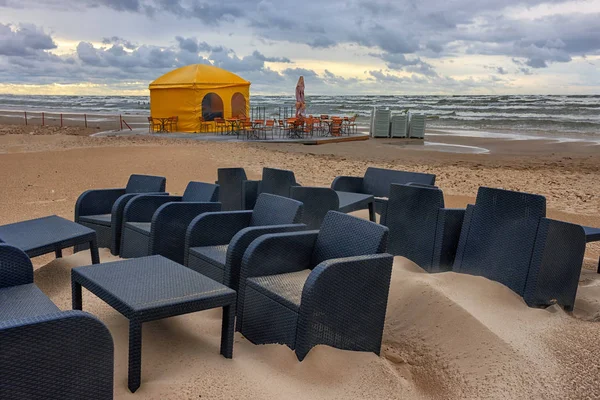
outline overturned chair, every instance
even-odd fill
[[[75,206],[75,222],[96,230],[98,247],[108,247],[113,255],[119,255],[120,249],[123,209],[132,198],[141,193],[157,193],[165,194],[166,178],[157,176],[137,175],[131,175],[125,188],[89,190],[80,195]],[[85,250],[85,246],[75,246],[76,251]]]
[[[0,377],[0,399],[73,399],[109,400],[113,398],[114,353],[112,336],[104,324],[90,314],[79,311],[62,311],[33,283],[33,266],[28,256],[21,250],[5,244],[0,244]]]
[[[302,361],[313,346],[323,344],[346,350],[367,351],[379,354],[380,350],[390,284],[393,256],[385,253],[388,229],[378,224],[334,211],[329,211],[319,231],[312,231],[270,234],[260,237],[249,246],[243,260],[238,295],[237,329],[254,344],[281,343],[296,351],[297,358]]]
[[[302,215],[303,207],[302,203],[292,199],[269,194],[261,194],[258,199],[253,210],[246,211],[213,212],[203,214],[195,218],[190,224],[186,233],[184,265],[213,279],[235,290],[238,290],[239,272],[243,255],[249,244],[259,236],[270,233],[304,230],[307,226],[299,223]]]
[[[442,190],[434,186],[409,183],[404,185],[392,184],[389,190],[389,198],[380,200],[382,211],[380,224],[389,227],[389,234],[388,253],[410,259],[428,272],[442,272],[451,270],[453,265],[461,231],[465,210],[445,208],[444,198]]]
[[[557,303],[568,310],[573,310],[586,244],[585,233],[581,226],[546,218],[546,200],[543,196],[519,192],[481,187],[478,192],[476,203],[467,207],[453,269],[456,272],[478,275],[502,283],[521,296],[530,307],[543,307]]]
[[[203,213],[208,212],[221,211],[221,205],[218,201],[220,186],[201,182],[190,182],[182,196],[152,195],[139,195],[130,200],[123,211],[123,224],[121,240],[121,258],[132,258],[153,255],[161,255],[179,263],[184,263],[184,248],[186,231],[192,220]]]

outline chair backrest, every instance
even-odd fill
[[[339,198],[337,194],[333,189],[324,187],[312,187],[292,186],[290,192],[290,197],[303,203],[304,204],[303,215],[301,222],[307,225],[307,229],[319,229],[326,215],[330,210],[339,210]]]
[[[522,296],[525,286],[540,222],[546,213],[546,200],[544,196],[482,187],[479,189],[475,205],[467,208],[453,269],[454,271],[483,276],[503,284]]]
[[[166,185],[166,177],[143,175],[137,175],[135,174],[130,176],[129,180],[126,187],[126,193],[139,193],[160,192],[164,192]]]
[[[28,256],[20,249],[4,243],[0,240],[0,288],[34,283],[34,279],[33,266]]]
[[[425,184],[434,185],[436,176],[431,174],[385,169],[369,167],[364,175],[363,188],[364,193],[372,194],[377,197],[389,197],[389,191],[391,183],[404,184],[412,182]]]
[[[182,201],[186,202],[219,202],[219,190],[220,188],[218,184],[212,184],[201,182],[189,182],[184,193],[182,197]]]
[[[260,184],[259,193],[267,193],[287,197],[290,195],[290,188],[297,185],[296,179],[293,171],[270,168],[263,168],[262,180]]]
[[[430,269],[433,259],[434,249],[439,210],[444,207],[443,193],[439,188],[406,185],[391,184],[388,205],[382,218],[383,224],[389,228],[389,237],[388,252],[393,255],[406,257],[426,270]]]
[[[220,168],[218,171],[219,197],[223,211],[227,211],[242,210],[243,182],[247,180],[247,177],[244,168]]]
[[[331,259],[382,253],[386,251],[388,239],[388,228],[370,221],[335,211],[329,211],[326,216],[321,226],[314,248],[311,261],[312,267],[317,266],[320,262]]]
[[[253,209],[250,226],[260,226],[277,225],[299,223],[301,219],[303,210],[303,205],[301,202],[285,197],[269,194],[260,194]]]

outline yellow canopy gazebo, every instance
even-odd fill
[[[210,130],[214,130],[214,119],[219,117],[226,118],[245,116],[249,114],[249,93],[250,83],[233,73],[211,65],[195,64],[176,69],[160,77],[150,84],[151,114],[152,118],[165,118],[173,116],[178,116],[178,125],[177,130],[181,132],[201,132],[201,123],[209,124]]]

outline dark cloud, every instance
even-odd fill
[[[17,26],[5,25],[0,22],[0,56],[10,56],[14,57],[18,56],[25,57],[38,56],[47,50],[55,49],[57,47],[51,36],[45,33],[40,29],[35,26],[28,24],[22,24]]]
[[[106,37],[102,39],[102,43],[106,45],[114,44],[118,44],[121,45],[126,48],[132,50],[139,46],[129,41],[122,38],[115,36],[111,36],[113,37],[107,38]]]

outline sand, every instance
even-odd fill
[[[343,399],[441,399],[600,398],[597,345],[600,316],[600,278],[592,270],[597,264],[600,246],[589,244],[574,313],[568,314],[556,307],[543,310],[527,308],[521,298],[502,285],[482,278],[452,273],[429,275],[411,262],[399,257],[395,261],[381,357],[371,354],[341,351],[324,346],[316,347],[302,363],[298,363],[292,351],[281,345],[255,346],[236,333],[233,361],[219,356],[220,312],[214,310],[145,324],[144,333],[142,386],[134,396],[126,388],[127,320],[85,290],[83,307],[107,324],[115,342],[115,398],[184,399],[188,398]],[[441,153],[377,141],[319,146],[222,143],[144,138],[89,138],[85,132],[40,131],[36,134],[23,134],[19,127],[0,130],[0,224],[52,214],[72,218],[76,197],[85,189],[123,186],[131,172],[167,175],[167,191],[180,194],[189,180],[214,181],[217,167],[244,166],[252,178],[258,178],[263,165],[295,170],[298,180],[305,185],[329,185],[336,175],[360,175],[370,165],[436,173],[449,207],[460,207],[473,201],[479,184],[540,193],[547,196],[550,217],[600,227],[599,148],[575,142],[564,146],[528,140],[510,144],[500,141],[484,141],[492,153],[482,155]],[[67,256],[57,261],[51,255],[34,259],[36,284],[62,309],[70,309],[69,268],[90,263],[88,253]],[[106,250],[101,250],[102,262],[116,259]]]

